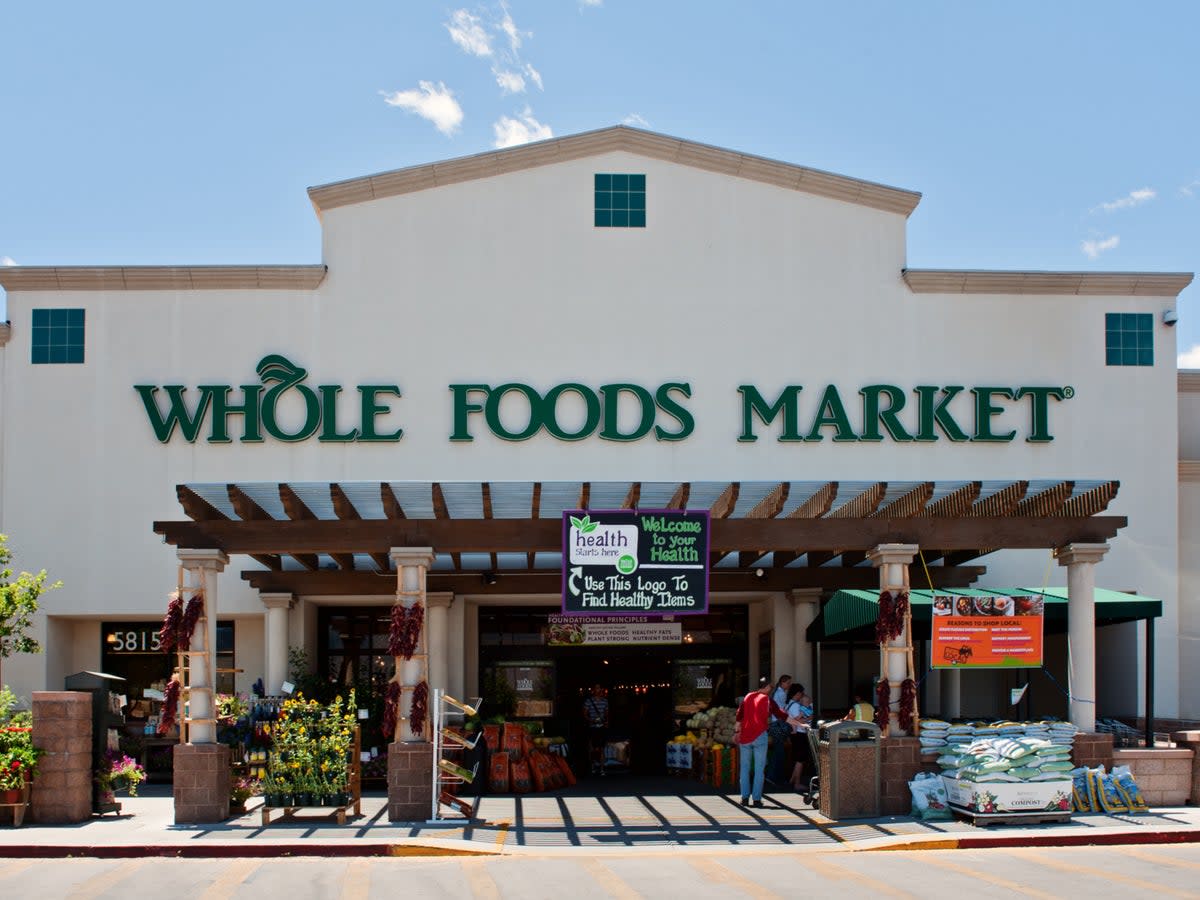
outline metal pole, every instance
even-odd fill
[[[1154,690],[1155,668],[1155,639],[1154,618],[1146,618],[1145,623],[1146,634],[1145,639],[1145,656],[1146,660],[1145,683],[1145,747],[1154,747]]]
[[[813,642],[813,670],[814,678],[813,707],[812,726],[815,727],[817,721],[820,717],[822,706],[821,694],[822,688],[821,642]]]

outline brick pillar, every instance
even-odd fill
[[[208,824],[221,822],[229,817],[231,784],[230,758],[231,752],[227,746],[216,744],[181,744],[174,747],[173,777],[174,824]]]
[[[70,824],[89,820],[93,808],[92,697],[89,692],[33,692],[33,726],[32,737],[34,745],[45,752],[40,761],[38,774],[32,785],[32,820],[39,824]]]
[[[908,784],[923,768],[919,738],[899,736],[882,738],[881,743],[881,814],[886,815],[905,815],[911,811],[911,798]]]
[[[432,743],[410,743],[394,742],[388,747],[388,821],[426,821],[431,815],[431,803],[433,748]]]
[[[1173,739],[1178,747],[1192,750],[1194,754],[1191,765],[1191,784],[1188,801],[1193,806],[1200,805],[1200,730],[1190,730],[1173,733]]]
[[[1077,767],[1083,767],[1094,768],[1102,764],[1108,772],[1113,769],[1113,735],[1098,733],[1082,733],[1075,734],[1071,756],[1072,763]]]

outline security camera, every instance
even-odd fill
[[[1163,311],[1162,318],[1164,325],[1169,326],[1174,326],[1178,320],[1178,315],[1175,309],[1168,309]]]

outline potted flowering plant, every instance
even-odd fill
[[[127,788],[130,796],[137,796],[138,785],[147,777],[142,766],[123,752],[110,750],[106,752],[96,771],[94,780],[100,795],[100,802],[113,802],[116,790],[122,788]]]

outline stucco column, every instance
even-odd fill
[[[901,633],[885,645],[892,650],[881,647],[880,674],[888,680],[890,688],[890,699],[888,721],[888,735],[901,736],[907,733],[898,726],[898,714],[901,685],[908,676],[906,654],[895,650],[907,648],[909,639],[906,629],[902,627]],[[868,552],[867,556],[873,566],[879,569],[881,590],[888,589],[894,592],[902,588],[907,591],[908,579],[908,566],[916,556],[918,549],[917,545],[901,544],[882,544]],[[875,703],[875,698],[870,698],[870,702]]]
[[[188,694],[186,698],[188,719],[202,720],[188,726],[189,745],[216,744],[215,707],[216,630],[218,610],[218,575],[228,563],[228,557],[220,550],[201,550],[179,549],[177,555],[185,571],[185,591],[200,590],[204,598],[204,628],[198,625],[191,641],[191,650],[209,652],[194,652],[186,657],[189,670],[187,682]],[[178,717],[183,721],[183,709]]]
[[[962,669],[940,669],[941,705],[942,716],[947,719],[961,717],[961,683]]]
[[[288,675],[288,641],[289,611],[294,603],[294,596],[290,593],[261,593],[260,598],[266,610],[265,637],[265,691],[268,696],[279,696],[282,691],[282,686]]]
[[[1095,649],[1095,578],[1094,567],[1109,550],[1109,544],[1087,544],[1079,543],[1059,548],[1055,554],[1059,565],[1067,567],[1068,591],[1068,629],[1069,651],[1070,719],[1081,731],[1095,732],[1096,706]]]
[[[807,630],[815,620],[820,608],[819,600],[823,591],[819,588],[790,589],[787,596],[792,606],[793,622],[794,666],[794,681],[803,684],[808,692],[812,694],[814,683],[813,679],[815,671],[812,648],[807,636]]]
[[[448,690],[450,658],[448,621],[450,608],[455,596],[450,592],[427,593],[427,642],[429,658],[429,682],[431,697],[433,689]]]
[[[425,727],[418,733],[411,729],[411,712],[413,689],[427,678],[429,622],[425,620],[415,654],[409,661],[399,657],[395,658],[397,677],[402,693],[395,740],[404,743],[425,743]],[[434,559],[433,548],[391,548],[390,556],[396,567],[397,575],[396,604],[409,608],[418,604],[426,605],[425,612],[428,617],[429,610],[426,604],[426,574]]]

